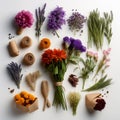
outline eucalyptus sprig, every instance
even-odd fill
[[[94,84],[90,87],[86,89],[82,90],[85,91],[92,91],[96,90],[101,89],[111,84],[111,80],[113,79],[109,78],[111,79],[107,79],[107,75],[106,75],[100,79]]]
[[[96,10],[93,10],[92,13],[91,11],[87,22],[88,26],[88,47],[92,47],[91,46],[93,43],[97,49],[98,49],[102,48],[103,44],[103,40],[105,25],[105,21],[103,17],[101,17],[99,12],[97,8]]]
[[[112,35],[112,27],[111,27],[113,19],[113,12],[111,11],[109,15],[107,12],[104,12],[105,24],[105,29],[104,34],[108,41],[108,44],[110,44]]]

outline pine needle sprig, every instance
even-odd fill
[[[20,88],[20,84],[23,74],[21,74],[22,69],[20,64],[19,66],[18,64],[14,62],[10,62],[12,63],[8,64],[7,69],[11,77],[17,86],[17,88]]]

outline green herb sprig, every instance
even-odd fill
[[[104,12],[105,24],[105,29],[104,34],[108,41],[108,44],[110,44],[112,35],[112,27],[111,27],[113,19],[113,15],[112,10],[109,15],[107,12]]]
[[[89,50],[86,54],[86,58],[87,56],[86,60],[85,60],[81,58],[81,62],[82,62],[84,66],[83,67],[81,70],[81,73],[79,79],[80,77],[83,81],[82,89],[84,89],[85,83],[86,81],[89,77],[90,73],[92,73],[93,72],[95,67],[97,63],[97,59],[98,59],[97,53],[94,53],[90,51]]]
[[[91,47],[93,43],[97,49],[98,49],[102,48],[103,44],[104,31],[105,27],[105,21],[103,17],[100,17],[100,12],[99,14],[98,9],[95,10],[92,11],[92,13],[91,11],[87,22],[88,26],[88,47]]]
[[[97,80],[99,81],[95,83],[95,84],[88,88],[83,90],[84,91],[92,91],[96,90],[101,89],[111,84],[111,80],[113,79],[107,79],[107,75],[106,75],[103,77],[99,80]]]

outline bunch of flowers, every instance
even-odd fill
[[[15,22],[18,27],[18,29],[17,34],[21,34],[24,28],[25,30],[26,27],[30,28],[32,25],[34,21],[33,14],[32,13],[28,11],[23,10],[18,13],[17,14],[15,17]]]
[[[55,92],[54,96],[53,105],[57,106],[56,107],[60,106],[61,107],[65,110],[67,109],[66,101],[64,93],[64,90],[62,84],[63,78],[64,80],[64,75],[66,71],[67,61],[66,63],[67,58],[67,54],[66,54],[65,50],[55,49],[52,50],[50,49],[46,50],[42,55],[42,62],[50,73],[51,73],[54,79],[55,85]]]
[[[67,61],[70,62],[77,64],[79,62],[80,58],[80,53],[85,52],[86,51],[86,47],[82,44],[81,40],[72,38],[73,37],[67,37],[67,36],[63,38],[63,45],[66,51],[68,56]]]
[[[85,82],[89,77],[90,73],[94,71],[94,69],[96,66],[98,58],[98,54],[91,51],[87,51],[86,56],[86,60],[85,60],[81,58],[81,60],[84,66],[81,71],[80,79],[81,77],[83,81],[82,89],[84,89],[85,83]]]
[[[103,75],[107,67],[108,68],[109,67],[109,63],[110,59],[109,56],[111,49],[111,48],[106,49],[108,50],[103,50],[103,56],[98,65],[98,67],[94,76],[93,79],[97,76],[100,71],[102,72],[102,76]]]
[[[59,36],[56,31],[59,29],[61,29],[61,27],[64,23],[65,25],[65,18],[64,20],[65,14],[65,10],[64,12],[62,7],[58,7],[56,8],[52,11],[51,12],[48,18],[47,29],[53,32],[53,34],[56,34],[59,38]]]

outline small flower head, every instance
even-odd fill
[[[65,48],[69,48],[69,47],[71,43],[71,39],[70,41],[69,36],[68,38],[67,36],[63,38],[63,44]]]
[[[52,11],[51,12],[48,18],[48,22],[47,27],[48,30],[52,30],[54,32],[59,29],[61,29],[61,27],[64,23],[65,25],[65,18],[64,20],[65,14],[65,10],[64,12],[62,7],[58,7],[56,8]]]
[[[15,22],[18,26],[22,28],[31,27],[34,21],[33,16],[33,14],[32,13],[28,11],[22,10],[21,12],[17,13],[17,15],[15,17]]]

